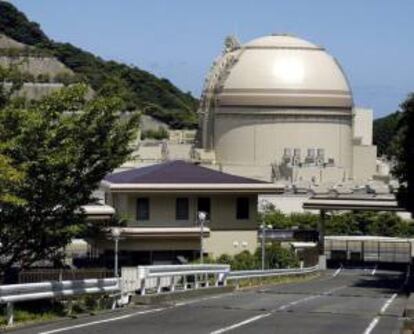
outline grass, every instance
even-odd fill
[[[112,304],[112,299],[105,296],[87,295],[78,298],[74,298],[70,300],[61,300],[57,301],[47,300],[40,300],[29,302],[16,303],[14,311],[14,326],[24,325],[55,320],[64,317],[71,317],[75,318],[81,314],[94,314],[104,310],[110,309]],[[5,328],[7,323],[6,316],[6,308],[4,304],[0,309],[0,330]]]
[[[243,279],[239,280],[239,285],[238,283],[239,288],[250,288],[263,286],[268,285],[273,285],[290,283],[294,283],[301,282],[313,279],[319,277],[320,273],[310,273],[308,274],[279,276],[259,278],[253,278]],[[231,281],[230,285],[236,286],[238,281]]]

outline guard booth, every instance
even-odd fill
[[[399,207],[394,194],[385,194],[385,195],[366,193],[360,194],[334,194],[330,193],[322,195],[315,195],[311,197],[303,203],[303,208],[309,210],[319,210],[320,216],[318,229],[319,233],[319,264],[321,269],[326,269],[326,259],[333,259],[354,262],[366,262],[411,263],[412,255],[411,239],[396,240],[392,241],[382,237],[375,237],[376,239],[369,240],[369,237],[348,237],[350,236],[331,238],[333,237],[325,237],[325,232],[326,216],[328,211],[387,211],[396,212],[405,210]]]

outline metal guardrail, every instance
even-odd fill
[[[195,265],[159,265],[132,267],[122,267],[122,289],[123,293],[131,293],[139,291],[142,296],[148,293],[160,293],[165,289],[171,292],[178,290],[186,291],[190,288],[197,289],[203,287],[209,287],[212,281],[214,286],[225,285],[225,279],[230,270],[230,265],[204,264],[199,264]]]
[[[27,301],[43,299],[48,299],[60,297],[65,297],[85,294],[104,293],[112,293],[120,291],[119,280],[118,278],[108,278],[106,279],[90,279],[71,281],[65,281],[57,282],[53,281],[37,283],[15,284],[0,286],[0,304],[6,304],[7,312],[7,325],[9,326],[13,324],[14,318],[14,303],[23,301]]]
[[[243,279],[258,278],[262,278],[278,276],[295,275],[305,274],[315,272],[319,270],[319,266],[317,264],[316,266],[303,268],[294,268],[282,269],[260,270],[254,270],[236,271],[232,271],[227,275],[226,279],[227,281],[234,280],[238,281]]]

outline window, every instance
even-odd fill
[[[176,220],[188,220],[189,218],[189,199],[187,198],[176,198]]]
[[[236,217],[238,220],[249,219],[249,198],[245,197],[238,197],[236,201]]]
[[[149,198],[138,198],[137,201],[137,205],[136,209],[137,209],[136,215],[136,219],[139,220],[148,220],[150,219]]]
[[[210,198],[206,197],[201,197],[199,198],[198,199],[198,212],[203,211],[201,212],[205,212],[207,215],[207,219],[210,219],[211,211],[211,207]]]

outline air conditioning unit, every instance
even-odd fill
[[[319,167],[320,166],[324,165],[325,161],[325,150],[321,148],[318,148],[317,150],[316,163]]]
[[[301,150],[299,148],[295,148],[293,154],[293,158],[292,163],[294,166],[298,166],[301,162]]]
[[[305,163],[307,164],[311,164],[315,163],[316,151],[316,150],[312,148],[308,148],[310,149],[307,149],[307,155],[305,159]]]
[[[290,148],[284,148],[284,151],[283,158],[282,158],[284,163],[288,164],[291,163],[292,159],[292,152]]]

